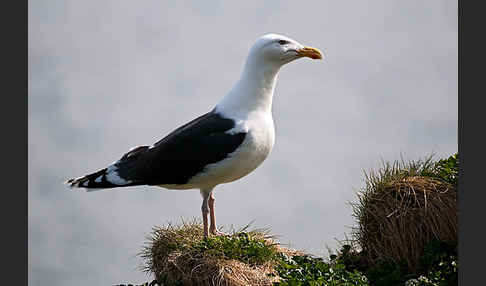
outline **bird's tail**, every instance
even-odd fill
[[[136,168],[137,158],[147,150],[149,149],[149,146],[139,146],[131,149],[128,153],[124,154],[122,158],[105,168],[96,172],[77,178],[67,180],[66,183],[72,188],[86,188],[90,191],[101,189],[120,187],[133,186],[145,184],[144,180],[136,177],[129,174],[135,166]]]
[[[65,183],[69,185],[70,188],[84,188],[93,189],[87,191],[92,191],[100,189],[119,187],[123,185],[118,185],[111,183],[113,182],[108,181],[107,176],[109,172],[107,167],[103,169],[98,171],[91,174],[86,175],[82,177],[69,179]]]

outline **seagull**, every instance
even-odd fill
[[[286,36],[275,34],[267,34],[257,39],[249,52],[240,78],[228,93],[207,113],[178,128],[151,146],[140,146],[132,148],[118,160],[105,168],[93,173],[65,181],[72,189],[85,188],[89,191],[143,185],[157,186],[172,190],[199,189],[203,199],[201,208],[205,238],[209,235],[223,235],[217,230],[214,207],[215,199],[212,191],[217,185],[238,180],[256,169],[267,157],[273,148],[275,140],[275,133],[272,115],[272,102],[278,74],[281,66],[300,58],[323,59],[322,53],[318,49],[305,46]],[[211,221],[208,226],[208,213]]]

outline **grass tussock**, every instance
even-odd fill
[[[322,286],[326,285],[383,286],[421,285],[426,286],[457,285],[459,263],[457,253],[458,208],[457,203],[459,162],[457,153],[448,158],[434,162],[431,157],[419,161],[386,163],[376,172],[365,173],[365,186],[358,195],[358,202],[353,203],[353,213],[358,225],[353,231],[351,238],[345,237],[337,254],[329,248],[329,260],[280,246],[269,233],[268,229],[249,230],[247,226],[223,236],[203,238],[203,229],[200,221],[194,220],[177,225],[170,224],[154,228],[141,254],[145,261],[144,270],[154,275],[156,280],[139,285],[225,285]]]
[[[223,236],[212,236],[208,238],[203,238],[203,227],[197,219],[188,222],[184,221],[179,225],[170,224],[154,228],[148,239],[148,242],[140,254],[145,261],[144,271],[154,274],[157,281],[163,285],[236,285],[240,286],[249,285],[270,285],[280,279],[276,275],[268,276],[275,273],[274,267],[278,262],[278,258],[281,253],[288,255],[295,255],[300,253],[278,245],[266,229],[258,229],[248,230],[248,226],[238,230],[233,230],[230,234]]]
[[[444,177],[444,171],[445,161],[434,162],[430,156],[429,159],[407,162],[384,163],[379,171],[365,174],[366,186],[358,195],[358,202],[353,204],[354,215],[358,222],[358,226],[352,234],[362,248],[368,263],[375,265],[380,261],[392,260],[397,263],[405,262],[410,269],[418,269],[420,265],[421,250],[432,240],[448,241],[457,241],[458,222],[457,183],[456,177]]]

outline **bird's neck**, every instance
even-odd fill
[[[240,79],[233,87],[227,95],[223,97],[221,101],[217,105],[216,109],[224,113],[235,114],[241,114],[243,115],[254,112],[260,112],[271,113],[273,95],[279,70],[281,66],[274,64],[262,64],[262,63],[250,58],[246,63]]]

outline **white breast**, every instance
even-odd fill
[[[245,132],[247,133],[243,142],[235,151],[222,161],[206,166],[203,172],[190,179],[189,184],[197,188],[202,188],[206,187],[210,188],[222,183],[227,183],[238,179],[248,174],[258,167],[267,157],[273,148],[275,138],[275,134],[272,116],[270,113],[255,113],[244,119],[236,120],[236,126],[228,132],[230,133]]]

